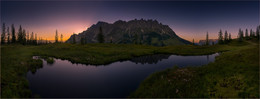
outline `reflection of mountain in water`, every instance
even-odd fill
[[[132,59],[129,61],[135,62],[137,64],[138,63],[145,64],[149,63],[147,64],[158,64],[156,63],[163,60],[161,59],[168,59],[170,55],[163,54],[160,54],[156,55],[152,55],[137,57]]]

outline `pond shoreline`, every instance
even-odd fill
[[[85,97],[83,98],[92,97],[112,97],[110,98],[119,97],[127,97],[132,92],[137,89],[140,83],[151,74],[158,71],[164,70],[168,68],[172,68],[174,66],[179,66],[179,68],[183,68],[187,66],[195,67],[207,64],[214,61],[215,57],[219,55],[218,53],[209,55],[191,56],[170,55],[162,54],[143,56],[133,58],[129,60],[121,61],[117,61],[110,64],[105,64],[96,66],[96,65],[75,64],[68,60],[63,60],[54,58],[55,63],[51,64],[48,64],[47,57],[42,58],[39,56],[34,56],[33,59],[41,59],[43,62],[43,67],[38,70],[34,72],[29,71],[27,74],[27,78],[30,83],[30,88],[34,94],[38,94],[44,97]],[[80,86],[84,88],[76,88],[80,85],[81,84],[74,84],[78,82],[72,82],[68,84],[60,84],[63,82],[67,82],[67,80],[77,81],[84,83]],[[65,86],[70,88],[70,90],[75,90],[68,95],[62,95],[63,90],[66,90]],[[86,92],[91,93],[90,95],[79,94],[77,93],[82,93],[83,89],[85,93]],[[100,91],[105,90],[109,88],[111,92],[106,92]],[[51,88],[45,88],[47,87],[42,88],[41,86],[47,86]],[[100,84],[104,79],[106,83]],[[96,89],[101,89],[97,92],[93,91]],[[50,94],[52,93],[57,93],[57,95]],[[76,91],[74,88],[78,89],[80,91]],[[126,90],[131,90],[131,92],[125,91]],[[189,61],[188,64],[184,61]],[[46,81],[42,84],[41,81]],[[95,89],[90,89],[94,86]],[[79,71],[76,73],[73,71]],[[112,79],[106,79],[110,77]],[[56,79],[60,79],[57,82]],[[119,88],[116,86],[122,86]],[[126,86],[131,86],[130,88]],[[91,94],[96,94],[92,96]],[[48,85],[45,84],[48,83]]]

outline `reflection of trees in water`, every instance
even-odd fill
[[[160,54],[156,55],[152,55],[137,57],[132,59],[129,61],[135,62],[137,65],[137,63],[146,64],[146,63],[151,64],[156,64],[160,61],[162,61],[162,59],[168,59],[170,55]]]

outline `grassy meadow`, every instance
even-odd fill
[[[38,59],[32,59],[32,56],[40,56],[49,63],[55,62],[51,57],[65,59],[75,63],[92,64],[96,65],[103,64],[108,64],[120,60],[126,60],[138,56],[157,54],[166,54],[189,55],[203,55],[221,52],[221,55],[216,58],[216,61],[207,65],[199,67],[195,67],[179,68],[175,66],[174,68],[152,74],[147,79],[143,81],[138,89],[128,97],[259,97],[259,47],[259,43],[256,41],[250,41],[238,42],[235,40],[228,44],[222,45],[205,46],[183,45],[159,47],[145,45],[123,44],[84,44],[86,45],[74,44],[60,43],[34,46],[30,45],[1,45],[1,97],[5,98],[34,97],[29,89],[29,85],[25,76],[28,71],[36,72],[38,68],[42,68],[42,61]]]
[[[200,97],[223,98],[255,98],[259,97],[259,43],[255,41],[249,41],[241,43],[234,41],[229,44],[224,46],[219,46],[220,49],[222,47],[227,48],[227,51],[221,53],[221,55],[216,58],[215,62],[199,67],[193,67],[179,68],[176,66],[171,69],[169,69],[159,72],[154,73],[141,83],[138,89],[129,96],[130,97],[156,98],[171,97],[184,98],[189,97],[193,98]]]

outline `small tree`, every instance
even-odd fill
[[[242,38],[244,38],[244,34],[243,30],[241,30],[241,34],[240,34]]]
[[[10,38],[10,34],[9,27],[7,29],[7,43],[10,44],[11,42]]]
[[[245,37],[248,38],[249,37],[248,33],[248,29],[246,29],[245,33]]]
[[[250,37],[253,37],[253,31],[254,30],[250,29]]]
[[[58,43],[58,32],[56,28],[55,42],[56,43]]]
[[[219,35],[218,40],[219,44],[223,44],[223,34],[221,29],[219,32]]]
[[[63,43],[63,35],[61,34],[60,38],[60,42]]]
[[[229,33],[229,41],[231,41],[232,40],[231,33]]]
[[[243,38],[243,33],[241,29],[239,29],[238,36],[238,41],[242,42]]]
[[[21,25],[20,26],[18,32],[18,42],[21,44],[23,44],[23,31]]]
[[[259,40],[260,32],[260,24],[258,27],[257,25],[256,34],[256,35]]]
[[[27,30],[23,29],[22,34],[22,44],[25,45],[26,43],[26,31]]]
[[[2,28],[1,40],[1,44],[5,44],[6,36],[6,30],[5,23],[3,23]]]
[[[206,45],[209,45],[208,33],[207,31],[206,38]]]
[[[12,43],[16,43],[16,37],[14,24],[13,23],[11,27],[12,29]]]
[[[76,42],[76,35],[77,34],[73,33],[72,42],[74,45]]]
[[[30,43],[29,32],[28,30],[27,32],[26,37],[26,41],[28,45]]]
[[[102,27],[100,27],[100,30],[98,36],[98,42],[100,43],[104,43],[104,37],[102,29]]]
[[[35,42],[34,40],[35,44],[36,46],[38,42],[37,41],[37,34],[35,32]]]
[[[31,33],[30,42],[32,44],[34,44],[34,33],[33,32]]]
[[[224,40],[225,43],[229,42],[228,41],[228,35],[227,31],[225,31]]]

